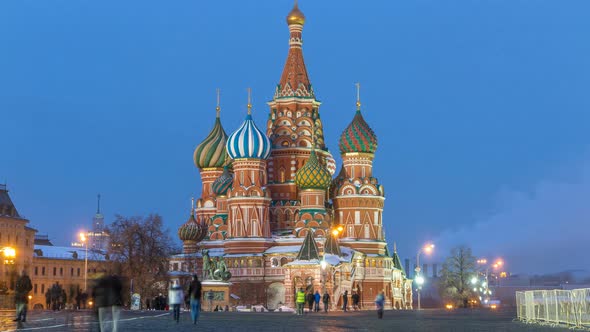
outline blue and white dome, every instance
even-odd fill
[[[247,158],[262,159],[266,159],[269,157],[271,150],[271,141],[263,132],[258,129],[253,120],[251,114],[248,114],[244,122],[239,129],[232,133],[229,137],[226,144],[226,148],[229,155],[232,159]]]

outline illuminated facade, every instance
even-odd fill
[[[183,254],[172,257],[171,271],[202,274],[201,249],[207,249],[211,258],[223,257],[232,275],[230,292],[244,303],[262,304],[273,310],[283,304],[294,307],[294,291],[300,287],[330,292],[333,306],[341,306],[342,294],[359,292],[362,307],[373,308],[374,297],[381,291],[385,292],[387,307],[411,308],[411,280],[406,277],[396,252],[390,255],[385,238],[382,215],[384,204],[384,189],[373,173],[372,164],[377,147],[376,135],[362,117],[360,100],[351,123],[342,133],[339,144],[343,165],[335,179],[336,163],[325,144],[319,102],[316,98],[304,61],[302,49],[302,35],[305,17],[296,5],[286,18],[290,34],[287,61],[271,102],[265,130],[258,128],[254,122],[249,101],[244,123],[228,136],[221,125],[219,105],[212,131],[194,152],[195,165],[199,168],[202,182],[201,195],[189,219],[179,230],[179,236],[184,244]],[[206,235],[199,231],[200,224],[206,227]]]

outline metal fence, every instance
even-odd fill
[[[554,325],[565,325],[579,327],[586,327],[590,328],[590,287],[585,289],[563,290],[548,290],[516,291],[517,317],[521,321],[533,323],[542,323]]]

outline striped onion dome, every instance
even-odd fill
[[[213,192],[218,196],[227,194],[227,192],[231,186],[233,181],[233,177],[229,170],[228,166],[224,166],[224,170],[222,174],[213,182],[212,187]]]
[[[230,135],[227,141],[226,148],[229,155],[232,159],[247,158],[262,159],[266,159],[269,157],[271,150],[271,141],[266,135],[266,134],[259,130],[255,124],[250,113],[246,117],[244,122],[241,127]]]
[[[296,173],[295,178],[295,182],[297,186],[301,189],[317,189],[326,190],[330,186],[331,182],[331,176],[328,170],[323,166],[319,162],[315,150],[312,150],[311,154],[305,165],[300,169]]]
[[[225,150],[225,145],[228,137],[221,124],[218,110],[214,126],[209,134],[201,144],[195,149],[193,158],[196,166],[201,169],[206,168],[213,168],[222,167],[225,163],[227,158],[227,154]]]
[[[342,154],[354,152],[374,153],[377,148],[377,137],[373,131],[365,121],[362,115],[359,107],[352,121],[342,134],[339,141],[339,147]]]
[[[178,230],[178,235],[181,241],[192,241],[199,242],[203,240],[207,233],[207,228],[205,225],[199,224],[196,220],[193,212],[191,212],[191,215],[187,222],[182,225]]]

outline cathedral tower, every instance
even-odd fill
[[[352,121],[342,134],[339,141],[340,150],[343,161],[343,165],[339,174],[332,183],[332,194],[335,212],[335,218],[344,228],[341,243],[366,253],[386,254],[386,246],[382,224],[382,215],[384,204],[384,190],[372,173],[372,165],[377,145],[377,137],[362,116],[360,98],[357,94],[357,111]]]
[[[227,135],[221,124],[220,117],[219,94],[219,90],[217,90],[217,98],[216,117],[214,125],[210,133],[197,147],[194,152],[194,163],[199,169],[202,182],[202,187],[201,196],[197,201],[197,214],[199,221],[211,225],[211,219],[216,213],[216,207],[215,196],[212,189],[212,184],[223,172],[223,167],[229,160],[225,147],[227,140]]]
[[[335,162],[325,146],[322,123],[320,119],[319,110],[320,103],[316,98],[305,66],[302,49],[302,32],[305,21],[305,17],[296,4],[287,17],[287,22],[290,33],[288,56],[280,80],[275,89],[273,100],[268,103],[270,110],[267,126],[267,133],[271,140],[273,149],[268,164],[269,187],[272,193],[271,222],[273,230],[284,231],[288,233],[293,230],[297,215],[300,211],[299,193],[295,181],[295,174],[305,163],[310,156],[312,144],[317,148],[318,162],[327,167],[333,173],[335,169]],[[311,142],[315,134],[316,140]]]
[[[234,176],[232,185],[227,192],[228,222],[228,230],[229,238],[238,240],[228,243],[225,253],[231,253],[234,246],[240,251],[240,239],[249,238],[261,238],[260,242],[248,241],[251,245],[252,250],[264,250],[266,241],[271,237],[269,211],[271,198],[267,186],[267,159],[271,152],[271,143],[268,137],[258,129],[252,118],[251,110],[250,95],[249,95],[247,116],[240,128],[229,136],[226,146],[229,156],[233,161]]]

